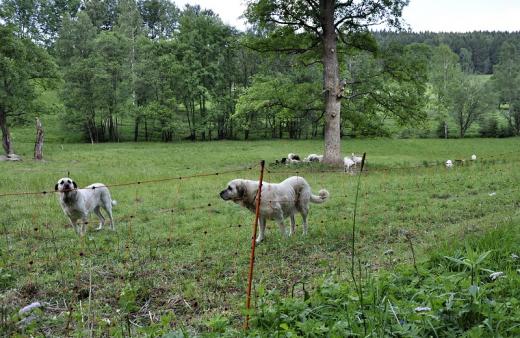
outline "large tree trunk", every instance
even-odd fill
[[[41,122],[39,118],[36,118],[36,136],[34,152],[34,159],[37,160],[42,160],[43,158],[43,149],[44,135],[44,131]]]
[[[340,148],[340,118],[341,98],[339,84],[339,69],[337,51],[337,38],[334,25],[334,12],[335,0],[320,0],[321,19],[321,23],[323,30],[323,48],[322,61],[324,69],[324,82],[325,106],[325,140],[324,163],[339,164],[342,162]]]
[[[2,144],[6,155],[8,156],[14,154],[14,150],[12,146],[11,138],[9,130],[7,123],[7,114],[1,107],[0,109],[0,128],[2,131]]]

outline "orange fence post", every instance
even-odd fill
[[[254,266],[255,257],[256,237],[257,230],[259,217],[261,198],[265,160],[262,160],[260,164],[261,166],[259,182],[259,188],[258,188],[256,205],[255,218],[253,226],[253,233],[251,241],[251,250],[249,270],[248,277],[248,282],[246,300],[246,310],[247,310],[245,323],[244,324],[244,328],[247,330],[249,327],[249,314],[251,299],[251,294],[252,282]]]

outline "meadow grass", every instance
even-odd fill
[[[181,328],[192,334],[214,330],[221,317],[228,326],[238,328],[242,322],[253,213],[218,198],[218,193],[233,178],[258,179],[258,162],[264,158],[268,164],[292,151],[303,155],[322,152],[322,141],[280,141],[228,141],[200,143],[45,144],[43,163],[30,160],[33,144],[17,143],[14,148],[26,159],[20,163],[0,163],[0,193],[31,191],[53,191],[57,179],[70,175],[81,187],[99,181],[108,185],[167,178],[171,180],[154,183],[111,187],[111,194],[119,203],[114,209],[117,231],[95,231],[93,224],[83,239],[78,238],[69,226],[54,193],[0,197],[0,249],[1,327],[7,334],[26,333],[65,336],[149,334]],[[412,263],[411,242],[419,263],[439,248],[512,222],[519,214],[520,197],[518,169],[520,138],[505,139],[423,140],[372,139],[343,141],[344,154],[367,152],[367,173],[362,177],[357,216],[356,252],[360,261],[370,264],[371,270],[391,271]],[[283,239],[274,224],[268,223],[265,242],[258,246],[255,276],[255,291],[274,290],[287,297],[304,283],[310,291],[323,274],[349,271],[352,218],[357,177],[341,172],[320,172],[321,167],[271,167],[263,179],[270,182],[278,182],[297,172],[309,182],[314,192],[327,187],[332,197],[326,204],[311,206],[308,236],[302,236],[300,228],[291,239]],[[19,325],[18,309],[34,301],[45,302],[46,306],[26,328]],[[466,159],[466,165],[447,170],[442,164],[447,159]],[[202,173],[221,174],[195,178],[173,179]],[[467,161],[474,152],[479,159],[474,163]],[[224,173],[236,169],[245,169],[240,172]],[[394,255],[384,255],[390,249]]]

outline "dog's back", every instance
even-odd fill
[[[105,210],[110,209],[112,205],[116,205],[117,203],[116,201],[111,199],[111,196],[109,190],[105,184],[101,183],[94,183],[81,189],[85,199],[94,201],[98,201],[98,203],[93,203],[90,209],[92,210],[94,208],[98,205],[103,207]]]
[[[292,176],[281,182],[280,185],[289,186],[294,190],[296,199],[296,206],[298,209],[303,208],[308,208],[309,201],[315,203],[321,203],[325,202],[328,198],[330,194],[326,189],[321,189],[318,195],[313,195],[311,188],[307,181],[302,177],[296,176]]]

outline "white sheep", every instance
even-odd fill
[[[304,158],[303,162],[321,162],[323,158],[323,155],[311,154],[310,154],[305,158]]]
[[[471,160],[474,161],[478,158],[477,157],[474,153],[471,157]]]
[[[348,156],[343,159],[344,164],[344,168],[345,172],[350,171],[355,166],[355,162],[349,157]]]
[[[362,161],[362,157],[360,156],[356,156],[353,152],[350,158],[351,158],[351,159],[356,165],[361,163]]]
[[[292,153],[289,153],[287,157],[288,160],[299,161],[297,162],[301,161],[300,156],[296,154]]]
[[[453,162],[451,160],[447,160],[445,163],[446,168],[450,168],[453,167]]]

